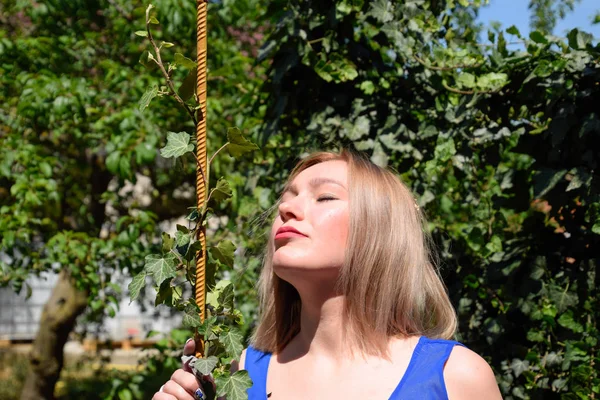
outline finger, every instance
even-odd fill
[[[193,396],[187,391],[182,387],[174,381],[170,380],[164,385],[163,392],[169,394],[173,396],[178,400],[195,400]]]
[[[177,369],[171,376],[171,380],[177,384],[189,393],[192,394],[200,387],[200,385],[194,374],[185,371],[181,369]]]
[[[164,392],[158,391],[160,392],[155,393],[153,397],[152,396],[152,400],[176,400],[178,399],[174,396],[170,394]]]
[[[194,339],[191,338],[187,340],[184,346],[183,353],[185,355],[193,355],[195,351],[195,343]]]

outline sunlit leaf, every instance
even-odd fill
[[[245,138],[243,136],[238,128],[230,128],[227,132],[227,139],[229,144],[226,148],[231,156],[237,158],[248,152],[250,152],[258,149],[258,146]]]
[[[137,299],[141,290],[145,285],[146,272],[141,272],[135,276],[128,286],[128,289],[130,298],[130,302],[132,302]]]
[[[169,132],[167,138],[167,143],[165,147],[161,149],[161,155],[165,158],[175,157],[179,157],[185,154],[194,150],[194,145],[189,142],[191,138],[189,134],[185,132],[181,132],[177,133],[173,132]]]
[[[156,85],[152,85],[154,86],[149,87],[146,91],[141,98],[139,102],[139,109],[140,111],[144,111],[148,106],[153,98],[157,96],[158,92],[158,86]]]
[[[158,255],[154,254],[146,256],[144,269],[147,273],[152,275],[155,281],[157,286],[160,286],[165,279],[176,276],[175,261],[175,256],[171,253],[165,255]]]
[[[218,396],[226,396],[227,400],[248,400],[247,389],[252,386],[252,381],[246,370],[240,370],[229,376],[226,376],[218,380],[217,379]]]
[[[223,240],[217,244],[219,245],[210,248],[211,255],[216,259],[217,259],[224,264],[229,267],[233,267],[234,258],[234,254],[236,247],[231,240]]]

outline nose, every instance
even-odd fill
[[[301,220],[304,219],[304,213],[302,205],[297,195],[294,199],[283,201],[279,204],[279,214],[283,222],[285,222],[291,219]]]

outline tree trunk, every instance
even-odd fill
[[[38,332],[33,344],[30,356],[30,367],[21,396],[21,400],[31,400],[54,399],[54,386],[59,378],[64,358],[63,349],[70,333],[74,327],[76,319],[85,309],[87,305],[87,293],[76,288],[73,280],[68,272],[63,269],[49,299],[43,309]]]

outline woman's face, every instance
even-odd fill
[[[347,164],[343,161],[327,161],[310,167],[298,174],[282,197],[278,215],[274,222],[271,233],[274,244],[273,266],[276,274],[282,279],[290,281],[296,275],[305,276],[308,271],[312,272],[336,276],[344,261],[345,251],[349,227],[349,220]]]

